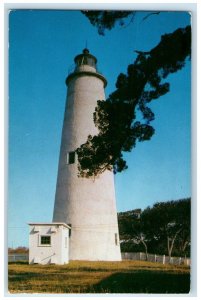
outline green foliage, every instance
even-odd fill
[[[129,212],[122,213],[118,214],[119,229],[121,244],[121,250],[125,252],[135,252],[144,251],[144,245],[139,243],[143,241],[146,245],[149,253],[164,254],[170,255],[173,253],[178,256],[190,255],[190,225],[191,215],[190,198],[175,201],[159,202],[153,205],[153,207],[147,207],[142,213],[140,219],[137,219]]]
[[[122,73],[118,76],[116,84],[116,89],[109,97],[106,101],[98,100],[94,115],[94,123],[100,132],[95,136],[89,136],[86,142],[77,149],[79,176],[84,177],[96,176],[107,170],[113,170],[114,173],[121,172],[127,168],[126,162],[123,158],[123,152],[131,151],[136,145],[139,142],[150,140],[154,133],[154,129],[150,124],[154,119],[154,113],[148,105],[151,101],[155,100],[169,92],[169,83],[164,81],[168,75],[182,69],[185,64],[186,58],[190,57],[191,49],[191,29],[189,25],[188,27],[178,29],[172,33],[163,35],[159,44],[149,52],[144,52],[136,51],[138,55],[134,63],[129,65],[127,69],[127,74]],[[141,112],[142,118],[137,118],[137,111]],[[91,23],[96,25],[97,18]],[[115,18],[114,17],[111,11],[111,18]],[[108,26],[113,26],[115,21]]]
[[[111,29],[116,25],[114,24],[119,23],[120,26],[123,26],[125,24],[125,20],[124,19],[130,15],[132,16],[132,18],[135,16],[136,12],[132,11],[110,11],[104,10],[100,11],[99,10],[95,11],[82,11],[82,12],[90,21],[92,25],[97,27],[98,28],[98,32],[100,35],[104,35],[105,31],[105,29]]]

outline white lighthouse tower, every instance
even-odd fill
[[[75,56],[75,70],[67,77],[66,82],[68,88],[66,105],[62,135],[57,182],[54,211],[53,218],[53,222],[63,222],[71,226],[69,257],[70,260],[113,261],[121,261],[115,196],[114,183],[114,177],[112,171],[106,171],[95,179],[85,178],[78,177],[77,159],[75,151],[81,144],[85,143],[89,134],[93,135],[97,133],[97,129],[94,124],[93,119],[93,115],[98,100],[105,100],[104,88],[107,83],[106,79],[96,69],[97,60],[94,56],[90,54],[88,49],[84,49],[82,54]]]

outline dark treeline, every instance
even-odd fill
[[[190,256],[190,233],[191,199],[189,198],[173,201],[155,203],[152,207],[148,207],[140,213],[136,213],[136,210],[118,213],[118,218],[121,248],[121,252],[140,252],[160,254],[164,254],[170,256]]]
[[[29,248],[28,248],[24,246],[20,246],[16,248],[8,248],[8,254],[24,254],[29,252]]]

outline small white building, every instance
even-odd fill
[[[65,264],[69,262],[69,240],[70,226],[64,223],[58,222],[51,223],[29,223],[30,228],[29,235],[29,264],[35,264],[33,263],[44,264]]]

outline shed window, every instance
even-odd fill
[[[46,236],[40,236],[40,245],[51,245],[51,236],[50,236],[44,235]]]
[[[75,152],[74,151],[72,152],[67,153],[67,164],[71,164],[75,163]]]

